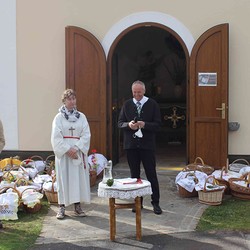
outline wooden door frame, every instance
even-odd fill
[[[107,118],[108,122],[107,127],[107,150],[110,154],[110,158],[112,158],[112,121],[112,112],[114,107],[112,107],[112,59],[114,52],[115,49],[120,40],[129,32],[138,28],[143,27],[155,27],[160,28],[168,32],[176,38],[181,45],[185,54],[186,60],[186,81],[187,88],[186,97],[187,117],[189,116],[188,114],[189,106],[188,108],[189,98],[188,88],[189,70],[189,53],[185,43],[184,42],[180,36],[173,30],[168,27],[158,23],[150,22],[143,22],[145,23],[141,23],[133,25],[124,30],[119,34],[113,42],[108,53],[107,60]],[[187,121],[186,132],[186,156],[188,159],[188,151],[189,153],[188,147],[189,143],[188,130],[188,123]]]

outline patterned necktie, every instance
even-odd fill
[[[142,109],[141,104],[139,101],[135,104],[137,105],[137,110],[139,116],[141,112],[141,107]]]

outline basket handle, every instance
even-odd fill
[[[9,171],[5,171],[3,174],[2,179],[5,180],[5,178],[9,178],[8,177],[10,174],[13,178],[13,181],[15,179],[14,175],[10,172],[10,169]],[[6,175],[7,177],[5,177]]]
[[[55,175],[52,179],[52,192],[54,193],[55,192],[54,189],[54,184],[56,180],[56,176]]]
[[[212,185],[213,183],[213,185],[216,184],[216,181],[214,176],[212,175],[211,175],[207,177],[204,184],[204,192],[206,192],[207,191],[206,186],[207,183],[209,179],[213,179]]]
[[[194,162],[196,165],[198,160],[199,160],[203,167],[205,165],[204,162],[201,157],[196,157],[195,161]]]
[[[46,158],[45,162],[47,162],[50,158],[54,158],[56,156],[53,154],[51,155],[50,155]]]
[[[5,190],[5,191],[10,188],[14,190],[13,191],[17,193],[20,200],[21,196],[21,193],[14,187],[4,187],[0,189],[0,192],[1,194],[1,190]]]
[[[47,165],[47,172],[50,176],[53,169],[54,169],[55,159],[55,155],[50,155],[46,158],[45,163],[46,167]],[[54,162],[53,160],[49,161],[50,158],[54,158]]]
[[[2,171],[4,172],[4,171],[8,172],[12,170],[16,170],[20,167],[18,166],[13,165],[13,164],[12,162],[9,166],[7,163],[7,165],[3,167]],[[11,162],[13,161],[12,159]]]
[[[235,160],[231,163],[231,164],[241,161],[245,162],[247,165],[250,165],[248,161],[245,159],[237,159]]]
[[[28,184],[29,184],[27,180],[24,178],[20,178],[18,179],[17,179],[14,185],[15,189],[16,188],[18,184],[22,181],[24,181],[26,187]]]
[[[32,156],[28,159],[35,160],[33,159],[38,159],[42,161],[44,161],[44,160],[41,156],[37,155],[33,155],[35,156]]]
[[[19,167],[26,175],[30,175],[28,173],[23,166],[20,165]]]
[[[223,176],[223,172],[227,173],[226,172],[226,167],[224,165],[221,170],[221,174],[220,179],[224,179],[222,178]]]
[[[250,172],[249,172],[247,173],[246,173],[240,177],[246,182],[247,187],[249,187],[250,185]]]
[[[196,185],[198,182],[198,180],[195,174],[196,173],[192,173],[190,172],[186,174],[185,178],[189,176],[194,176],[194,181]]]

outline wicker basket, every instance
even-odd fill
[[[246,174],[240,178],[231,178],[229,179],[229,183],[231,191],[232,196],[233,196],[240,199],[245,200],[250,200],[250,173],[248,173]],[[245,181],[246,185],[246,187],[243,186],[236,183],[236,181]]]
[[[199,202],[204,204],[211,205],[220,205],[222,202],[222,200],[224,192],[225,186],[223,186],[221,185],[222,188],[218,190],[207,190],[206,185],[208,181],[208,180],[212,178],[213,182],[213,184],[216,184],[215,178],[213,176],[209,176],[206,180],[204,186],[204,190],[202,190],[198,191]]]
[[[52,180],[52,189],[51,191],[45,190],[44,189],[45,196],[46,194],[47,200],[51,203],[58,203],[58,196],[57,192],[54,191],[54,184],[56,180],[56,177],[53,177]]]
[[[178,190],[179,196],[185,198],[196,197],[198,196],[198,192],[195,189],[191,192],[188,191],[184,188],[178,184],[177,184],[178,186]],[[187,178],[188,176],[192,176],[196,177],[194,178],[194,182],[197,183],[198,181],[198,180],[195,175],[195,173],[186,173],[188,174],[184,177]]]
[[[28,213],[35,213],[41,210],[42,206],[42,204],[41,203],[37,203],[33,208],[29,207],[28,206],[24,204],[23,207],[24,210]]]
[[[204,162],[201,157],[196,157],[196,158],[194,162],[195,163],[192,163],[186,166],[186,169],[189,170],[196,170],[206,173],[208,175],[212,174],[214,172],[214,168],[205,164],[204,163]]]
[[[34,213],[38,212],[41,208],[42,206],[40,202],[36,204],[33,208],[29,207],[23,203],[22,199],[23,195],[24,192],[29,189],[30,190],[38,192],[36,191],[38,190],[36,190],[32,187],[28,187],[21,192],[19,194],[20,199],[19,204],[19,210],[25,211],[29,213]],[[28,186],[28,180],[26,184],[24,182],[26,180],[22,178],[22,179],[17,180],[14,187],[14,191],[16,189],[17,192],[17,188],[15,188],[19,185],[18,184],[22,183],[23,185],[23,183],[27,186]]]
[[[97,172],[94,170],[90,170],[90,185],[91,187],[95,185],[97,177]]]

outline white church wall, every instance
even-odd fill
[[[0,28],[1,32],[0,45],[0,98],[1,102],[0,109],[0,118],[3,124],[6,142],[5,149],[18,149],[18,125],[17,102],[17,80],[16,57],[16,0],[0,0]]]
[[[143,12],[158,12],[171,16],[176,19],[188,29],[195,41],[204,32],[211,27],[223,23],[229,23],[230,48],[229,53],[230,66],[229,71],[229,120],[241,122],[239,131],[229,133],[229,154],[249,154],[249,143],[248,136],[250,132],[248,111],[250,86],[248,82],[250,72],[248,66],[250,35],[248,31],[250,1],[241,0],[237,1],[233,0],[214,0],[208,1],[192,0],[188,1],[182,0],[173,1],[167,0],[158,0],[154,1],[136,0],[130,5],[126,1],[108,0],[104,1],[70,0],[23,0],[16,1],[17,7],[17,85],[18,95],[17,99],[18,115],[18,132],[19,144],[11,145],[10,149],[19,145],[19,150],[51,150],[50,140],[51,122],[61,104],[60,97],[65,85],[65,26],[70,25],[80,26],[90,32],[102,41],[113,26],[128,16]],[[7,133],[12,135],[12,131],[7,128]],[[8,109],[5,105],[1,110]]]

